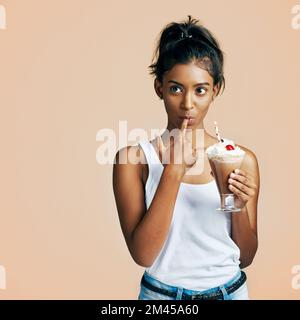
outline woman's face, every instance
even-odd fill
[[[213,87],[213,79],[206,70],[196,65],[194,61],[188,64],[177,64],[170,70],[164,74],[162,85],[156,78],[155,83],[155,89],[158,95],[163,98],[168,118],[168,130],[181,127],[184,117],[191,117],[188,123],[188,128],[192,129],[203,128],[203,120],[208,110],[209,106],[216,94],[217,90],[217,86]]]

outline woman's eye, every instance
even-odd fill
[[[201,94],[199,95],[204,95],[206,93],[206,89],[202,87],[201,87],[197,89],[197,93]],[[172,86],[171,88],[170,86],[170,91],[173,93],[177,93],[180,91],[176,91],[176,89],[180,89],[180,87],[176,86]]]
[[[199,91],[197,92],[201,95],[204,95],[206,93],[206,89],[202,88],[198,88]]]
[[[176,86],[172,86],[171,88],[170,86],[170,91],[173,92],[177,92],[172,90],[175,88],[180,88]]]

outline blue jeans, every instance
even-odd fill
[[[230,280],[224,284],[204,291],[198,291],[186,289],[182,287],[177,287],[168,285],[152,277],[145,271],[143,276],[147,282],[148,286],[143,285],[142,280],[140,286],[140,292],[137,300],[186,300],[189,295],[194,295],[201,294],[202,299],[205,297],[213,297],[215,294],[218,298],[215,300],[249,300],[248,293],[247,284],[246,280],[240,287],[238,287],[235,291],[231,292],[235,284],[241,277],[241,270]],[[167,290],[170,295],[163,293],[154,291],[153,287],[159,288],[161,290]],[[197,299],[197,296],[190,299]],[[152,290],[150,289],[152,285]],[[230,293],[226,291],[230,291]]]

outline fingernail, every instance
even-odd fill
[[[238,169],[237,169],[235,169],[235,173],[237,173],[238,175],[239,171]]]
[[[234,178],[235,176],[234,172],[233,174],[232,172],[230,175],[231,178]]]

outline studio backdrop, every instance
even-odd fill
[[[137,299],[140,281],[144,268],[136,264],[130,256],[121,230],[112,187],[112,162],[101,163],[99,153],[104,142],[103,132],[113,132],[116,138],[114,147],[106,155],[111,161],[116,151],[123,146],[137,143],[130,135],[133,129],[141,128],[150,134],[152,128],[165,129],[167,119],[163,104],[154,91],[153,80],[148,71],[159,33],[168,22],[185,20],[190,13],[216,35],[224,52],[226,88],[215,100],[205,120],[206,129],[214,135],[213,123],[216,119],[223,135],[254,151],[259,162],[261,183],[258,212],[258,231],[259,247],[253,263],[246,269],[250,299],[300,299],[300,256],[299,171],[300,65],[300,0],[241,1],[237,0],[142,1],[62,0],[43,1],[33,0],[0,0],[0,56],[1,132],[0,261],[0,299]]]

